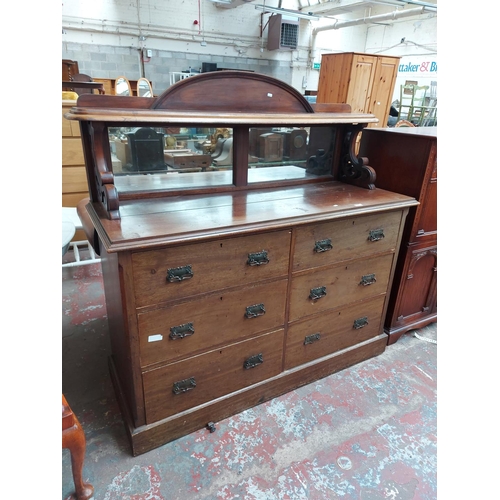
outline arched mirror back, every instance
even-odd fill
[[[123,76],[121,76],[116,79],[115,84],[115,93],[116,95],[125,96],[131,96],[132,94],[131,87],[129,82],[128,79]]]
[[[153,97],[153,92],[151,84],[148,79],[142,77],[138,79],[137,84],[137,95],[140,97]]]

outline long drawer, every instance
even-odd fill
[[[286,344],[285,361],[285,369],[289,369],[356,344],[367,340],[380,334],[382,328],[381,319],[385,299],[384,295],[342,309],[330,311],[293,324],[288,329]]]
[[[381,256],[347,263],[327,268],[323,268],[292,277],[289,321],[291,322],[303,317],[331,309],[341,307],[350,303],[360,301],[387,292],[387,289],[394,253]]]
[[[270,283],[250,285],[242,289],[205,296],[199,299],[172,305],[172,306],[138,314],[141,367],[155,363],[170,361],[191,355],[202,350],[207,350],[217,345],[225,345],[256,334],[283,327],[284,323],[286,292],[288,279]]]
[[[296,229],[295,238],[295,247],[292,266],[293,271],[334,264],[338,262],[361,257],[368,257],[377,253],[393,252],[396,246],[401,218],[401,211],[368,215],[329,222],[310,225],[302,227]]]
[[[143,373],[144,392],[147,423],[151,423],[220,397],[281,373],[284,329],[276,331],[218,349],[152,370]]]
[[[290,240],[290,230],[281,231],[228,239],[224,239],[169,248],[134,253],[132,256],[136,306],[140,307],[183,298],[219,289],[262,281],[267,279],[284,277],[288,275]]]

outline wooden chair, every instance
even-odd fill
[[[82,428],[77,418],[74,414],[66,400],[65,396],[62,394],[62,448],[70,450],[71,456],[72,470],[75,487],[76,492],[69,496],[66,500],[88,500],[93,497],[94,489],[92,485],[84,482],[82,476],[86,445],[86,439]]]
[[[66,59],[62,59],[62,80],[65,81],[69,81],[71,80],[73,75],[74,75],[80,72],[79,71],[78,62],[76,61]]]
[[[400,120],[393,126],[396,127],[415,127],[415,125],[407,120]]]
[[[86,74],[79,73],[77,74],[72,75],[71,80],[72,82],[76,82],[73,86],[73,90],[79,95],[86,93],[93,93],[93,89],[82,86],[78,86],[77,82],[93,82],[93,80],[90,76]]]
[[[421,125],[425,115],[426,93],[430,86],[419,86],[411,84],[409,85],[401,85],[400,90],[400,96],[398,120],[407,120],[417,126]]]

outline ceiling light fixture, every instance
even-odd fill
[[[271,7],[261,4],[255,5],[255,9],[264,11],[262,13],[275,13],[311,20],[319,20],[319,17],[311,13],[307,13],[276,7]]]

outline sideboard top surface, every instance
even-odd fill
[[[432,127],[392,127],[373,129],[369,129],[369,133],[375,131],[378,133],[391,133],[396,135],[415,136],[420,136],[424,137],[437,138],[437,125]]]
[[[294,225],[382,211],[413,206],[419,204],[413,198],[380,189],[370,190],[335,181],[314,184],[212,194],[182,196],[125,201],[120,205],[121,220],[109,220],[98,204],[89,204],[87,208],[102,241],[108,252],[145,249],[167,244],[175,244],[201,241],[216,237],[227,237],[252,233],[257,230],[278,230]]]

